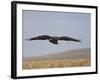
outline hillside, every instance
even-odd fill
[[[50,54],[37,57],[32,57],[27,59],[30,60],[32,59],[33,60],[39,60],[50,59],[54,59],[52,60],[57,59],[79,59],[86,58],[90,58],[90,48],[82,48],[84,49],[79,49],[68,51],[61,52],[57,53],[52,53]]]

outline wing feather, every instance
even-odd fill
[[[47,35],[40,35],[42,36],[33,37],[29,39],[26,39],[31,41],[32,40],[46,40],[51,39],[51,37]]]
[[[80,40],[69,37],[65,36],[61,36],[63,37],[59,37],[59,40],[71,41],[82,42]]]

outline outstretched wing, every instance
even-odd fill
[[[70,41],[81,42],[80,40],[69,37],[65,36],[61,36],[63,37],[59,37],[59,41],[60,40]]]
[[[29,41],[34,40],[46,40],[51,39],[51,37],[47,35],[40,35],[42,36],[33,37],[29,39],[25,39],[27,40],[31,40]]]

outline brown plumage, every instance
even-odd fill
[[[58,40],[70,41],[81,42],[80,40],[69,37],[65,36],[60,37],[54,36],[44,35],[40,35],[42,36],[33,37],[29,39],[25,39],[30,41],[35,40],[50,40],[48,41],[54,44],[58,44]]]

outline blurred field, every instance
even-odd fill
[[[43,56],[36,57],[25,59],[23,59],[23,61],[22,68],[25,69],[34,69],[49,68],[56,68],[71,67],[75,67],[90,66],[91,65],[90,54],[90,49],[88,48],[84,49],[81,49],[69,51],[66,51],[58,53],[54,53]]]
[[[23,69],[33,69],[46,68],[55,68],[68,67],[72,67],[85,66],[90,66],[90,59],[79,59],[73,60],[75,59],[69,60],[71,59],[67,60],[66,59],[62,60],[42,60],[32,61],[28,60],[30,61],[24,61],[23,64]]]

